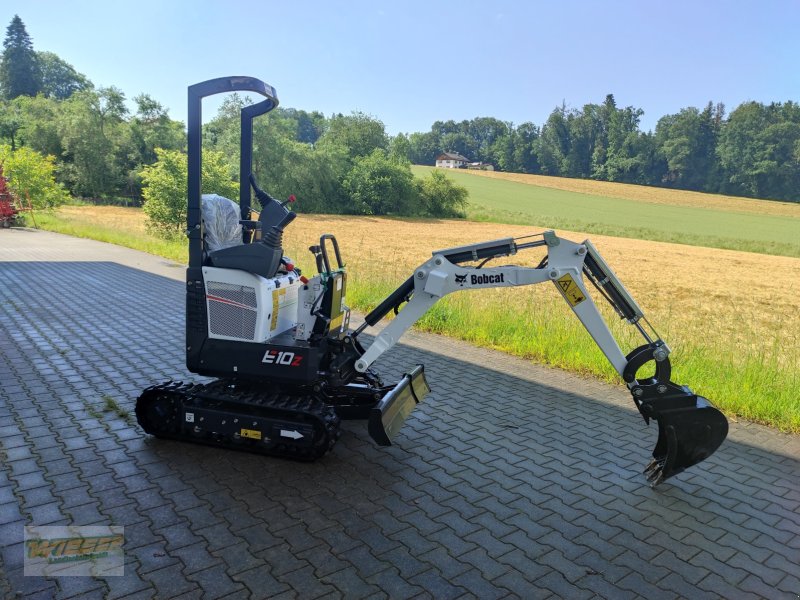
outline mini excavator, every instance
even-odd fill
[[[136,402],[137,421],[146,432],[159,437],[311,461],[330,451],[339,437],[341,419],[366,419],[370,437],[380,446],[389,445],[417,404],[430,392],[422,364],[414,367],[397,382],[386,386],[373,366],[429,308],[446,295],[456,292],[551,282],[625,382],[645,423],[657,421],[659,433],[652,460],[643,473],[654,486],[709,457],[725,439],[729,427],[726,418],[705,398],[671,381],[670,348],[655,332],[643,312],[590,241],[578,243],[561,238],[552,231],[437,250],[351,331],[346,297],[347,274],[336,238],[326,233],[310,248],[318,272],[307,278],[283,252],[282,235],[297,214],[261,189],[252,174],[252,121],[279,105],[275,89],[254,77],[224,77],[192,85],[188,91],[188,216],[189,264],[186,274],[186,363],[192,373],[217,378],[209,383],[168,382],[145,389]],[[256,92],[266,99],[241,109],[240,203],[212,194],[201,195],[202,98],[234,91]],[[643,337],[643,344],[624,355],[589,293],[587,282]],[[537,267],[487,266],[487,262],[536,248],[546,253]],[[365,349],[360,334],[392,312],[396,314]],[[251,210],[251,187],[262,208],[256,220]],[[652,362],[653,375],[642,378],[639,371]]]

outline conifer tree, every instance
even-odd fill
[[[5,99],[12,99],[22,95],[29,96],[35,96],[41,89],[41,70],[38,58],[33,48],[32,41],[26,30],[25,26],[19,16],[15,15],[7,29],[6,36],[3,43],[4,49],[0,63],[0,88]]]

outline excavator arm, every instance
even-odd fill
[[[590,241],[576,243],[559,237],[551,230],[541,234],[514,239],[510,238],[440,250],[414,271],[413,275],[365,318],[365,323],[352,334],[355,339],[367,326],[374,325],[392,310],[397,315],[376,337],[372,343],[355,361],[355,369],[362,374],[383,354],[394,346],[405,332],[425,314],[439,299],[454,292],[499,287],[513,287],[552,282],[608,360],[626,383],[646,424],[652,419],[658,422],[659,434],[652,460],[645,470],[648,481],[654,486],[710,456],[725,439],[728,429],[727,420],[708,400],[695,394],[690,388],[671,382],[670,349],[649,324],[641,309]],[[398,385],[398,393],[389,395],[374,409],[370,419],[370,432],[375,440],[386,445],[427,389],[422,370],[419,366]],[[610,303],[618,315],[638,330],[644,344],[624,354],[587,289],[587,281]],[[547,254],[536,268],[509,265],[492,267],[484,266],[489,260],[515,255],[518,251],[545,246]],[[648,363],[654,363],[655,371],[651,377],[641,377],[638,371]],[[407,388],[411,393],[400,393]]]

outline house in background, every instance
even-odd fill
[[[436,167],[449,168],[464,168],[469,162],[469,160],[460,154],[451,152],[444,152],[436,157]]]

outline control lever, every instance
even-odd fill
[[[254,175],[251,173],[249,176],[249,181],[257,198],[263,205],[271,201],[277,201],[270,195],[265,191],[260,188],[256,182]]]
[[[261,202],[262,206],[269,202],[273,201],[277,203],[284,209],[287,204],[296,202],[296,196],[292,193],[285,201],[281,202],[276,199],[259,187],[252,172],[249,176],[249,181],[253,189],[257,199]]]

